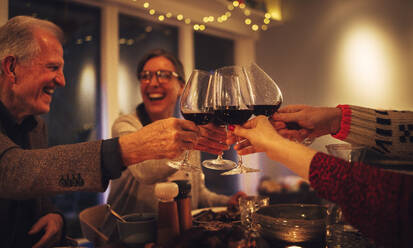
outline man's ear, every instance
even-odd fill
[[[8,55],[10,56],[6,56],[1,63],[1,69],[6,77],[9,77],[14,83],[15,79],[15,72],[14,72],[16,65],[17,61],[15,56]]]

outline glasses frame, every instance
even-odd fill
[[[172,77],[176,77],[179,81],[181,77],[175,72],[173,71],[163,70],[160,70],[156,71],[141,71],[137,76],[138,80],[142,83],[146,84],[150,83],[154,75],[155,77],[156,75],[157,82],[160,83],[164,84],[169,83],[172,79]],[[164,79],[160,78],[161,73],[170,73],[171,78],[169,79]],[[141,74],[143,74],[144,73],[149,73],[150,77],[151,78],[147,80],[142,78]]]

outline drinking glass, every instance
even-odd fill
[[[215,95],[214,100],[214,122],[218,125],[242,125],[251,117],[253,110],[251,95],[251,85],[244,67],[240,66],[228,66],[217,69],[214,74],[214,85],[215,89],[214,91]],[[242,156],[239,156],[239,160],[235,168],[221,174],[222,175],[232,175],[259,171],[258,169],[250,168],[245,166],[242,160]]]
[[[240,197],[238,201],[239,201],[239,203],[241,223],[249,234],[254,236],[258,235],[259,227],[256,221],[255,214],[255,212],[259,210],[261,208],[269,205],[269,197],[261,196],[249,196],[245,197]]]
[[[205,97],[205,105],[208,110],[208,113],[212,113],[212,115],[210,119],[209,118],[209,122],[213,121],[217,125],[219,126],[223,124],[216,121],[215,115],[216,105],[217,89],[216,78],[214,75],[210,74],[210,81],[208,89],[206,90]],[[234,168],[238,165],[236,163],[230,160],[224,159],[222,153],[218,155],[216,159],[203,160],[202,164],[203,166],[210,169],[219,170],[229,170]]]
[[[181,97],[180,104],[180,109],[182,114],[184,118],[193,122],[198,125],[203,125],[209,123],[212,119],[214,114],[211,106],[212,104],[212,96],[210,92],[211,91],[210,87],[212,86],[212,76],[209,72],[201,70],[194,70],[185,86]],[[191,171],[200,170],[199,166],[192,165],[188,160],[188,151],[185,150],[184,159],[179,161],[169,161],[168,165],[174,168],[182,170]]]
[[[328,247],[336,248],[341,247],[373,247],[370,241],[366,238],[355,228],[346,222],[342,213],[342,211],[339,205],[333,203],[328,206],[327,239]],[[345,160],[349,162],[362,162],[364,159],[366,149],[362,146],[343,143],[338,144],[329,144],[325,146],[329,154],[334,156]]]

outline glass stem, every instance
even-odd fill
[[[182,165],[184,166],[188,165],[189,153],[186,149],[185,151],[184,158],[182,161]]]

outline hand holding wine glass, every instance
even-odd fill
[[[252,102],[250,91],[250,83],[244,67],[240,66],[229,66],[215,70],[215,88],[216,86],[215,95],[216,93],[215,102],[215,109],[214,107],[215,117],[214,122],[219,125],[240,125],[246,122],[251,116],[253,112]],[[257,172],[257,169],[246,167],[243,163],[241,156],[236,167],[229,171],[223,173],[220,175],[232,175],[251,172]]]
[[[186,119],[194,122],[195,124],[200,125],[208,124],[212,119],[214,114],[210,106],[208,92],[211,82],[212,78],[211,74],[205,71],[199,70],[194,70],[185,86],[181,97],[180,104],[180,109],[183,116]],[[167,164],[174,168],[184,170],[192,171],[196,170],[200,170],[200,167],[193,165],[188,162],[188,153],[186,150],[184,159],[181,161],[171,161]]]

